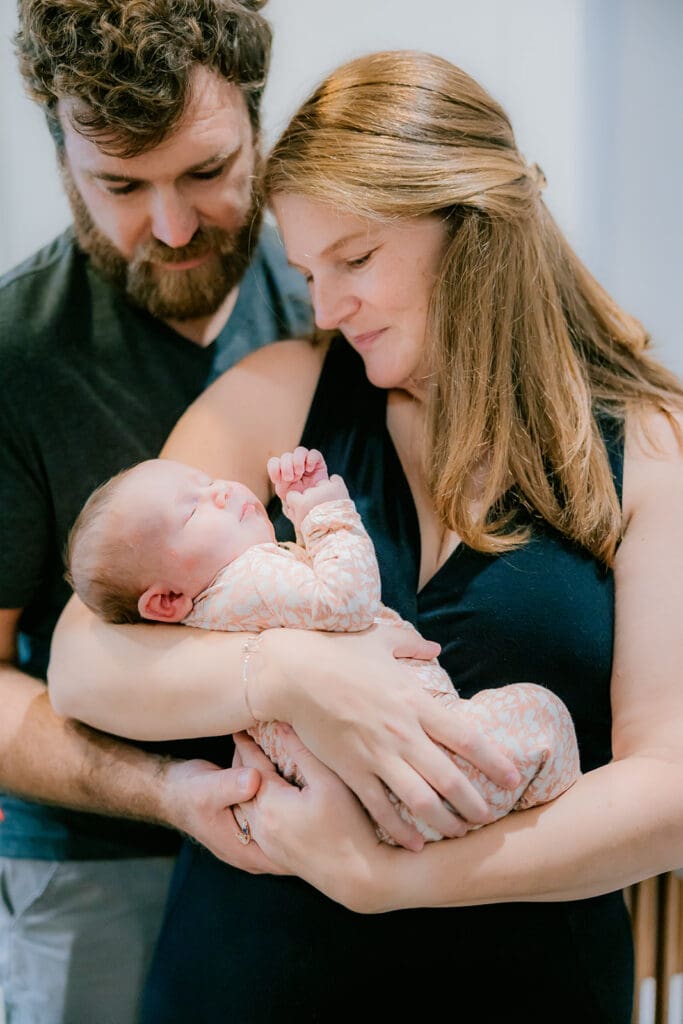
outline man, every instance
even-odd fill
[[[73,214],[73,228],[0,281],[0,702],[0,786],[8,795],[0,796],[0,980],[9,1020],[47,1024],[127,1024],[135,1019],[136,1001],[159,925],[177,834],[142,822],[154,821],[180,829],[247,870],[254,854],[236,842],[232,817],[222,809],[252,794],[259,782],[255,772],[220,771],[210,761],[184,761],[139,749],[59,718],[50,709],[44,685],[52,629],[69,595],[60,558],[69,528],[89,491],[120,468],[156,454],[175,421],[209,381],[256,346],[310,329],[304,282],[288,269],[270,228],[258,237],[258,117],[270,46],[270,28],[260,14],[261,0],[21,0],[17,48],[27,88],[45,111]],[[212,760],[229,764],[229,750],[216,743]]]

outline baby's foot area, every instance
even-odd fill
[[[496,741],[515,764],[522,776],[522,785],[516,790],[515,809],[522,809],[552,800],[572,785],[580,775],[579,751],[573,722],[565,704],[550,690],[533,683],[516,683],[500,688],[482,691],[468,700],[462,700],[460,713],[470,716]],[[495,800],[495,804],[505,803],[505,791],[486,780],[487,794],[485,798]]]
[[[273,722],[259,723],[248,730],[248,734],[252,737],[286,780],[301,787],[305,786],[305,779],[292,757],[288,754],[283,737],[282,723],[275,721]]]

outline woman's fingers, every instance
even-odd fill
[[[420,716],[422,727],[430,738],[457,754],[478,769],[493,782],[507,789],[514,789],[521,780],[520,773],[512,761],[503,752],[497,743],[482,730],[458,713],[458,703],[446,708],[431,696],[425,694],[428,702]],[[451,797],[439,787],[439,791],[451,802]]]
[[[426,639],[411,627],[393,627],[389,627],[394,635],[391,637],[393,645],[392,650],[393,655],[396,659],[407,658],[425,661],[429,661],[438,656],[442,648],[438,643]]]
[[[363,791],[363,804],[373,820],[385,830],[393,839],[399,845],[414,852],[418,852],[424,847],[424,842],[418,830],[412,825],[402,819],[395,804],[390,800],[387,789],[380,779],[373,776],[366,776],[364,780],[358,783],[358,789]]]

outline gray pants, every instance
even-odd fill
[[[165,857],[127,859],[112,861],[75,861],[59,862],[0,858],[0,987],[4,1000],[6,1024],[134,1024],[139,996],[159,929],[174,859]]]

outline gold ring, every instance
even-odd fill
[[[238,841],[245,846],[251,842],[252,837],[250,827],[248,821],[246,820],[240,824],[240,831],[234,833]]]

